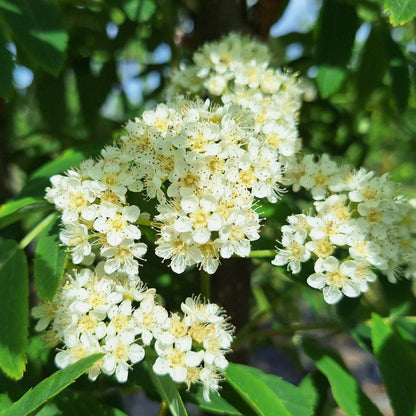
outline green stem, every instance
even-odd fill
[[[273,257],[276,255],[276,251],[274,250],[252,250],[250,253],[249,257],[252,258],[264,258]]]
[[[211,276],[207,273],[203,271],[201,271],[200,276],[201,279],[200,284],[200,289],[202,297],[209,301],[210,298],[210,283]]]
[[[45,218],[26,235],[20,242],[18,248],[23,249],[35,238],[56,218],[58,214],[57,212],[53,212]]]
[[[161,403],[160,410],[159,408],[158,416],[166,416],[167,414],[168,408],[167,404],[165,400],[164,399]]]

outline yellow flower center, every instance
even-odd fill
[[[326,175],[321,172],[315,174],[314,178],[314,182],[316,186],[320,186],[323,187],[327,185],[328,179],[327,175]]]
[[[180,351],[175,348],[174,348],[172,352],[167,356],[168,361],[170,361],[172,365],[172,367],[175,367],[182,366],[185,357],[185,353]]]
[[[199,208],[196,212],[192,213],[190,213],[190,216],[192,219],[196,228],[203,227],[207,225],[208,217],[209,219],[209,214],[206,212],[201,208]]]
[[[127,361],[129,352],[128,346],[124,344],[120,343],[119,343],[115,349],[113,350],[112,354],[117,361]]]
[[[327,272],[327,279],[328,277],[327,284],[330,285],[334,285],[340,288],[342,288],[344,284],[344,281],[349,278],[348,277],[344,275],[338,270],[337,270],[333,272]]]
[[[316,242],[315,250],[314,250],[316,255],[323,258],[327,258],[329,256],[333,253],[335,247],[331,244],[329,240],[323,239],[325,240],[320,240]]]

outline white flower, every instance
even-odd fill
[[[59,235],[60,239],[63,243],[69,247],[69,252],[71,253],[73,264],[80,264],[85,258],[91,254],[92,247],[89,241],[89,235],[87,226],[83,224],[75,223],[69,223],[65,224],[65,228],[61,231]]]
[[[200,296],[193,298],[189,297],[181,304],[181,308],[185,315],[188,319],[189,325],[199,323],[214,323],[214,324],[222,322],[225,320],[224,315],[224,310],[215,303],[205,302],[201,301]]]
[[[200,373],[200,379],[203,385],[203,397],[206,402],[211,402],[209,395],[211,391],[212,391],[218,394],[219,387],[219,382],[221,379],[218,373],[216,368],[211,366],[205,366]]]
[[[132,317],[133,310],[130,300],[123,300],[119,305],[115,305],[110,308],[107,315],[110,321],[107,327],[107,335],[112,336],[125,332],[135,332],[135,323]]]
[[[231,257],[234,253],[242,257],[247,257],[250,252],[250,241],[258,240],[259,236],[260,220],[258,214],[254,211],[234,210],[226,220],[225,226],[218,231],[220,242],[221,242],[220,249],[221,256],[225,258]]]
[[[145,295],[138,308],[134,311],[133,316],[135,320],[137,331],[141,336],[142,341],[144,345],[150,345],[153,338],[159,337],[161,333],[165,330],[168,317],[168,313],[165,308],[155,302],[155,289],[151,290],[148,290]]]
[[[115,159],[110,158],[106,157],[97,161],[86,169],[88,173],[94,181],[103,191],[107,190],[112,192],[119,198],[123,200],[129,186],[135,182],[134,176],[130,174],[128,160],[121,161],[119,157]]]
[[[312,287],[323,290],[324,298],[327,303],[332,304],[336,303],[341,300],[343,294],[349,297],[357,297],[361,293],[359,284],[351,278],[353,278],[357,268],[356,261],[348,260],[340,264],[337,258],[330,256],[328,258],[324,259],[319,258],[315,264],[315,273],[309,276],[306,282]]]
[[[57,310],[57,305],[53,302],[46,302],[48,303],[43,303],[32,308],[32,315],[35,319],[39,319],[35,327],[35,330],[40,332],[45,330],[53,320],[56,314]]]
[[[135,259],[142,259],[147,250],[147,246],[143,243],[136,243],[131,239],[123,239],[119,245],[115,246],[103,246],[101,250],[101,255],[107,259],[105,262],[104,269],[107,274],[111,274],[115,272],[123,272],[132,275],[138,275],[139,262]]]
[[[301,270],[301,263],[306,262],[310,257],[310,252],[305,243],[307,233],[303,230],[292,232],[287,232],[283,234],[281,243],[284,249],[279,249],[277,254],[271,263],[277,266],[282,266],[287,264],[287,268],[296,274]]]
[[[133,364],[140,362],[145,357],[145,352],[143,347],[134,342],[134,336],[130,331],[126,331],[117,336],[107,336],[103,348],[106,353],[102,366],[103,373],[110,375],[115,373],[117,380],[121,383],[126,382],[128,377],[128,371],[130,367],[129,362]]]
[[[74,343],[71,345],[67,345],[67,348],[57,353],[55,360],[56,365],[60,368],[64,368],[73,363],[87,356],[96,353],[104,352],[103,351],[97,339],[93,335],[87,334],[82,334],[79,339],[74,339]]]
[[[50,202],[55,204],[56,208],[62,212],[62,221],[65,223],[69,223],[77,221],[79,219],[80,215],[86,219],[90,218],[92,214],[89,214],[88,208],[94,201],[96,197],[96,189],[91,185],[93,181],[82,179],[79,173],[71,170],[67,172],[67,176],[59,175],[55,175],[50,178],[53,188],[47,188],[46,199]]]
[[[314,155],[309,155],[305,156],[302,161],[304,168],[304,175],[299,179],[299,184],[306,189],[311,190],[312,195],[315,200],[321,200],[325,198],[330,183],[331,177],[335,176],[338,170],[337,164],[329,159],[328,155],[323,154],[317,162],[314,161]]]
[[[191,350],[191,338],[189,343],[185,343],[175,344],[175,346],[166,346],[158,342],[154,345],[159,356],[156,360],[153,366],[153,370],[156,374],[161,375],[169,374],[174,381],[178,383],[185,382],[186,380],[188,367],[198,367],[201,362],[203,357],[203,351],[196,352]]]
[[[141,238],[141,233],[138,227],[133,224],[139,217],[140,213],[140,209],[134,205],[121,207],[121,211],[115,206],[111,204],[103,204],[100,207],[100,211],[101,215],[94,221],[94,229],[101,233],[106,234],[106,241],[112,246],[118,246],[125,239],[137,240]]]
[[[173,271],[179,274],[184,272],[187,267],[200,262],[202,258],[201,252],[198,248],[196,243],[193,241],[191,233],[179,233],[172,227],[163,227],[161,230],[161,237],[156,242],[157,246],[155,250],[156,255],[164,259],[171,259],[170,265]]]

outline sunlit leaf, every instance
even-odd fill
[[[154,373],[150,362],[146,359],[144,365],[152,382],[161,398],[165,401],[169,409],[173,416],[189,416],[186,410],[176,384],[168,375],[164,376],[159,376]]]
[[[390,22],[394,25],[401,25],[408,22],[413,19],[416,15],[416,2],[413,0],[384,0],[384,9],[386,13],[389,13],[389,18]]]
[[[337,403],[348,416],[364,415],[369,416],[382,416],[379,410],[364,393],[356,380],[345,369],[342,365],[333,358],[325,351],[312,343],[305,340],[303,344],[304,350],[314,362],[317,367],[327,378],[331,387],[332,394]]]
[[[275,392],[273,388],[264,381],[264,379],[259,379],[258,374],[254,374],[250,367],[239,364],[230,363],[226,371],[226,380],[249,406],[250,406],[257,415],[273,415],[286,416],[295,415],[289,411],[289,410],[282,400]]]
[[[64,369],[57,371],[28,391],[16,402],[4,412],[3,416],[24,416],[35,410],[48,400],[55,396],[68,386],[92,366],[96,361],[102,357],[102,354],[96,354],[86,357],[70,365]]]
[[[76,167],[83,160],[84,160],[91,151],[91,149],[85,151],[73,149],[68,149],[58,157],[52,161],[47,163],[39,168],[32,174],[20,193],[18,197],[23,197],[30,196],[39,198],[39,195],[43,197],[46,187],[51,186],[50,177],[55,174],[59,174],[72,167]]]
[[[414,344],[415,348],[416,346],[416,324],[413,320],[409,320],[404,317],[400,318],[400,317],[395,319],[395,328],[399,333],[402,338],[406,341]]]
[[[28,56],[38,65],[43,69],[53,74],[58,74],[63,65],[65,57],[65,51],[67,46],[68,36],[65,29],[62,16],[55,2],[44,0],[0,0],[0,9],[3,13],[6,21],[12,32],[12,37],[19,47],[23,48]]]
[[[48,225],[43,231],[40,236],[37,244],[35,253],[34,270],[35,285],[37,293],[40,299],[44,301],[51,300],[55,294],[63,275],[67,259],[67,253],[61,244],[59,238],[59,227],[60,219],[57,214],[55,220]]]
[[[14,379],[18,379],[22,377],[26,366],[26,355],[28,328],[28,298],[29,292],[27,263],[26,256],[23,250],[19,249],[15,241],[7,240],[0,241],[0,352],[0,367],[6,375]]]
[[[4,413],[6,409],[12,405],[13,403],[11,399],[9,398],[7,394],[3,393],[1,394],[0,395],[0,415]]]
[[[324,98],[328,97],[339,90],[347,75],[347,65],[350,59],[356,31],[358,28],[358,19],[355,7],[345,2],[338,0],[326,0],[323,4],[319,21],[319,29],[317,41],[317,55],[318,73],[317,80],[319,91]]]
[[[334,66],[325,65],[321,65],[318,70],[317,81],[322,98],[327,98],[339,90],[347,75],[347,71],[343,68]]]
[[[380,316],[373,314],[372,319],[372,339],[375,355],[379,364],[380,369],[392,406],[396,414],[402,416],[416,416],[416,397],[415,393],[416,379],[416,352],[413,345],[408,343],[397,333],[392,330],[383,320]]]
[[[67,391],[62,393],[44,406],[37,414],[37,416],[117,416],[128,416],[124,412],[119,409],[111,407],[98,401],[89,395],[78,392],[73,392]]]
[[[127,16],[130,20],[140,22],[144,22],[148,20],[153,15],[156,10],[156,5],[154,0],[122,0],[123,5],[123,9]]]
[[[198,387],[195,392],[184,397],[193,403],[197,404],[200,409],[217,414],[235,416],[249,416],[250,409],[246,409],[242,412],[240,408],[242,402],[238,394],[226,383],[222,387],[219,395],[215,394],[210,394],[210,402],[206,402],[203,396],[203,387]]]
[[[272,374],[268,374],[256,368],[248,366],[244,366],[244,371],[249,372],[259,380],[263,381],[282,401],[291,414],[298,416],[311,416],[313,413],[313,409],[312,405],[313,401],[311,395],[305,395],[303,391],[294,385],[285,381],[281,378]]]
[[[9,201],[0,206],[0,228],[6,227],[8,225],[14,222],[18,221],[26,216],[31,212],[48,209],[48,205],[46,201],[40,197],[25,197]]]

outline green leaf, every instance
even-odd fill
[[[118,409],[99,402],[89,395],[79,392],[73,392],[67,391],[54,398],[52,402],[46,404],[37,414],[37,416],[72,416],[76,414],[76,416],[128,416],[124,412]]]
[[[350,59],[355,36],[359,23],[355,7],[341,0],[325,0],[322,7],[319,22],[319,28],[317,40],[317,63],[319,67],[317,79],[318,87],[321,95],[325,98],[333,94],[338,91],[345,79],[347,74],[347,65]]]
[[[22,197],[24,198],[9,201],[2,205],[0,205],[0,228],[3,228],[12,223],[18,221],[26,216],[29,212],[38,211],[43,209],[47,209],[49,206],[46,201],[42,198],[38,197]]]
[[[6,48],[7,40],[2,28],[0,25],[0,63],[1,61],[0,70],[0,96],[8,98],[11,94],[13,90],[13,78],[12,73],[14,65],[13,60],[13,56],[11,52]]]
[[[408,63],[400,47],[392,38],[390,32],[385,31],[385,46],[388,56],[388,69],[391,79],[391,89],[397,106],[399,111],[405,110],[407,106],[410,92],[410,81]]]
[[[355,416],[359,415],[372,416],[382,416],[379,410],[369,398],[365,394],[355,379],[347,372],[345,368],[325,351],[319,348],[311,342],[304,340],[303,345],[305,352],[314,362],[317,367],[327,378],[330,384],[332,392],[336,402],[348,416]]]
[[[248,366],[245,366],[245,371],[249,372],[259,380],[263,381],[282,401],[291,414],[298,416],[311,416],[313,413],[312,403],[313,403],[312,399],[310,395],[305,395],[299,388],[292,384],[285,381],[279,377],[271,374],[267,374],[256,368]]]
[[[27,261],[25,253],[20,249],[15,241],[7,240],[0,241],[0,356],[0,367],[6,375],[14,379],[20,379],[23,375],[26,363],[26,357],[29,312],[28,311],[28,298],[29,294]]]
[[[281,398],[277,396],[274,390],[263,377],[259,378],[256,370],[248,366],[238,364],[230,363],[226,371],[226,378],[228,382],[241,397],[253,410],[257,415],[264,416],[272,416],[276,415],[283,416],[289,416],[293,415],[285,405]]]
[[[176,384],[168,375],[164,376],[160,376],[156,375],[153,371],[152,366],[148,358],[146,358],[144,364],[149,376],[157,391],[160,396],[166,403],[169,409],[173,416],[188,416],[187,412],[184,405]]]
[[[392,25],[401,25],[408,22],[413,19],[416,15],[416,2],[413,0],[384,0],[384,11],[389,14],[389,20]]]
[[[67,113],[65,83],[65,72],[58,77],[53,76],[43,71],[38,71],[34,76],[35,84],[36,96],[43,119],[50,130],[58,133],[65,130],[65,118]]]
[[[195,392],[186,396],[185,399],[187,399],[193,403],[197,404],[200,409],[213,413],[232,416],[248,416],[250,409],[243,411],[240,410],[241,400],[234,390],[226,383],[221,390],[220,395],[212,394],[210,398],[211,402],[206,402],[203,396],[203,388],[201,387],[197,388]]]
[[[3,393],[1,394],[0,395],[0,415],[2,415],[6,409],[12,405],[13,403],[11,399],[9,398],[7,394]]]
[[[369,96],[376,88],[382,84],[383,77],[387,68],[387,58],[384,46],[384,39],[383,32],[378,24],[373,26],[361,53],[359,66],[357,72],[357,82],[358,102],[363,106]]]
[[[124,0],[122,8],[125,13],[129,19],[133,21],[137,21],[138,23],[142,23],[148,21],[156,11],[156,3],[152,0]]]
[[[90,129],[94,127],[94,124],[99,114],[99,108],[102,106],[110,91],[116,81],[116,62],[112,59],[106,62],[101,69],[100,73],[96,76],[91,73],[91,62],[90,58],[84,58],[77,61],[75,68],[75,73],[79,96],[82,112],[82,116]]]
[[[317,81],[320,93],[323,98],[327,98],[339,90],[341,86],[346,78],[347,72],[345,68],[338,67],[334,66],[322,65],[318,68]]]
[[[381,293],[391,316],[393,315],[396,316],[402,314],[408,314],[411,310],[413,301],[413,297],[408,295],[412,292],[413,281],[406,279],[402,279],[394,283],[389,282],[385,276],[380,276],[379,281]]]
[[[416,346],[416,323],[415,321],[406,319],[406,317],[400,318],[402,317],[397,317],[399,318],[395,318],[395,328],[399,333],[402,338],[406,341],[412,343]]]
[[[63,66],[65,58],[65,54],[68,38],[60,11],[54,2],[43,0],[0,0],[0,9],[2,9],[7,23],[11,30],[13,39],[26,53],[32,60],[36,64],[46,71],[53,74],[57,75]]]
[[[102,357],[102,354],[96,354],[86,357],[67,367],[54,373],[49,377],[42,381],[32,389],[27,392],[16,402],[4,412],[3,416],[23,416],[35,410],[48,400],[55,396],[69,385],[91,367],[96,361]]]
[[[316,388],[314,384],[314,381],[311,373],[308,374],[308,375],[303,378],[298,387],[302,392],[312,409],[316,409],[314,408],[318,405],[319,395]]]
[[[63,275],[68,257],[64,247],[60,244],[59,235],[59,230],[60,218],[57,213],[55,220],[46,227],[41,234],[35,252],[34,271],[35,287],[39,298],[43,301],[48,301],[52,299],[58,288]]]
[[[72,167],[76,166],[90,154],[90,149],[83,150],[75,149],[68,149],[54,160],[45,164],[34,172],[29,179],[18,196],[19,198],[30,196],[39,198],[40,195],[44,196],[45,188],[51,185],[49,178],[55,174],[59,174]]]
[[[373,313],[372,320],[372,337],[373,347],[386,388],[388,394],[393,408],[396,414],[402,416],[412,416],[416,415],[416,397],[415,393],[416,379],[416,352],[413,346],[405,341],[401,336],[390,328],[379,315]]]

